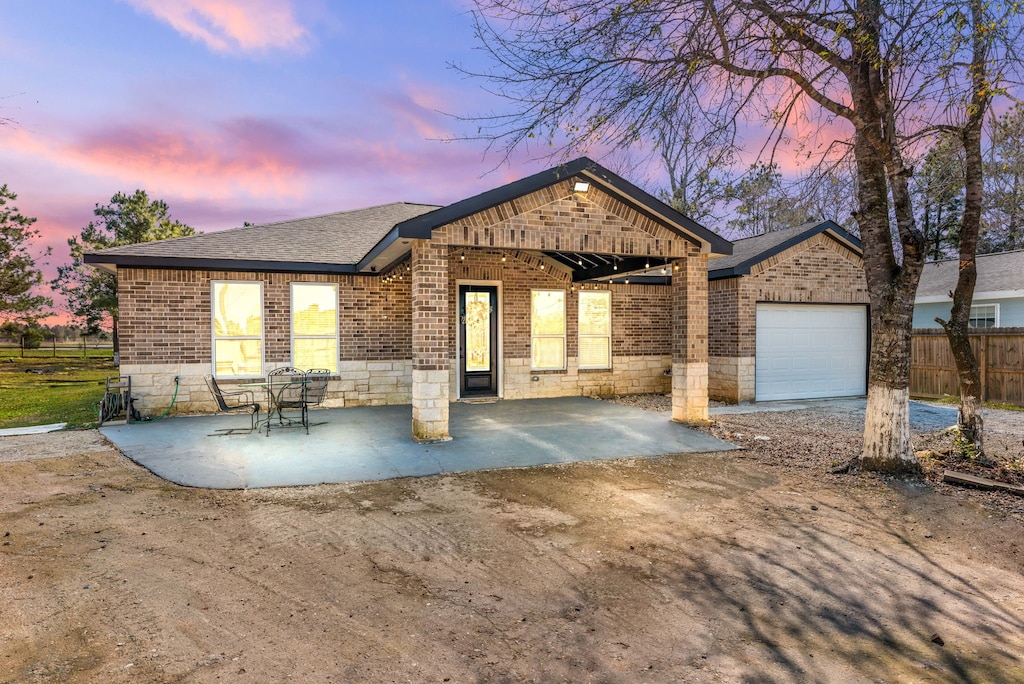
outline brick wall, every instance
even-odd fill
[[[501,282],[500,308],[503,337],[503,389],[505,398],[522,398],[576,395],[602,395],[669,391],[670,379],[664,372],[671,368],[671,287],[652,285],[600,284],[599,289],[611,291],[612,317],[612,370],[578,370],[578,287],[574,287],[569,274],[531,254],[493,249],[450,249],[449,270],[451,277],[449,292],[450,339],[457,340],[458,281]],[[566,344],[567,368],[563,371],[531,371],[531,289],[560,289],[566,292]],[[457,364],[453,356],[452,388],[457,385]]]
[[[566,251],[661,257],[679,257],[687,255],[691,243],[593,185],[585,195],[571,192],[575,178],[566,180],[435,229],[431,241],[457,246],[494,247],[523,250]]]
[[[265,358],[268,367],[290,363],[290,282],[336,283],[339,287],[340,346],[339,354],[341,361],[405,360],[411,358],[411,295],[408,278],[386,282],[375,276],[288,274],[251,272],[121,268],[119,272],[119,324],[122,335],[121,358],[127,364],[211,363],[211,282],[215,280],[259,281],[263,283]]]
[[[130,268],[119,269],[123,367],[139,375],[139,386],[155,408],[170,397],[173,375],[182,376],[180,407],[185,410],[211,410],[202,378],[211,364],[211,280],[261,281],[264,285],[265,360],[267,369],[290,363],[289,285],[292,281],[334,283],[339,285],[340,339],[340,372],[329,388],[328,406],[417,401],[412,382],[418,372],[434,384],[440,372],[456,386],[457,280],[502,282],[503,386],[508,398],[669,391],[672,379],[664,373],[672,367],[672,287],[618,284],[597,286],[612,291],[612,371],[576,370],[578,298],[569,274],[555,264],[525,250],[559,250],[672,258],[684,265],[697,251],[694,245],[592,185],[587,195],[573,194],[573,178],[435,230],[430,241],[419,241],[417,257],[395,268],[390,279],[377,276],[320,275]],[[530,289],[553,288],[566,290],[567,370],[537,374],[530,370]],[[436,403],[433,397],[422,397],[423,420],[439,424],[441,416],[427,415]],[[419,322],[412,320],[415,295]],[[687,315],[704,312],[689,306]]]
[[[756,306],[758,302],[801,303],[869,303],[861,258],[825,234],[819,234],[752,267],[750,274],[742,277],[717,280],[709,283],[709,389],[711,398],[728,402],[751,401],[754,397],[754,360],[756,349]]]
[[[540,268],[541,261],[535,256],[515,251],[506,252],[490,249],[453,250],[449,260],[450,285],[449,289],[450,339],[457,340],[457,281],[463,280],[502,282],[502,299],[501,306],[505,357],[527,359],[531,357],[530,294],[531,289],[560,289],[566,291],[567,356],[578,356],[578,295],[569,275],[546,262],[544,270]],[[612,291],[612,356],[671,355],[671,289],[665,286],[651,285],[600,284],[598,288]]]

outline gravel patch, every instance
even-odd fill
[[[804,409],[785,411],[759,411],[713,415],[711,424],[698,429],[743,448],[735,457],[760,465],[835,483],[861,478],[890,479],[870,473],[832,475],[829,470],[859,454],[863,441],[863,412],[852,408],[850,402],[823,402]],[[953,448],[953,434],[950,430],[914,429],[914,447],[921,459],[924,481],[937,491],[949,496],[976,503],[992,511],[1024,522],[1024,498],[1007,493],[982,491],[945,484],[941,481],[943,470],[952,469],[1015,484],[1024,484],[1024,411],[986,409],[984,413],[986,462],[968,459],[958,455]],[[671,395],[649,394],[616,397],[609,399],[618,403],[657,412],[671,411]],[[922,402],[931,407],[950,409],[950,404]],[[724,405],[711,401],[712,407]]]

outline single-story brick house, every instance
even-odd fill
[[[860,240],[829,220],[734,241],[733,254],[711,261],[709,276],[709,390],[710,398],[731,403],[772,400],[866,395],[869,329],[868,298]]]
[[[969,323],[971,327],[1024,327],[1024,250],[981,255],[977,257],[977,276]],[[934,320],[937,316],[948,321],[952,304],[951,292],[955,289],[958,276],[959,259],[954,259],[925,264],[917,292],[913,317],[913,328],[937,328],[941,326]]]
[[[731,244],[598,164],[582,158],[444,207],[402,203],[99,251],[86,255],[86,262],[117,273],[121,372],[132,377],[133,391],[144,413],[155,413],[170,404],[176,376],[180,382],[176,411],[207,411],[214,407],[202,375],[213,372],[226,386],[264,377],[269,370],[283,366],[330,368],[329,406],[412,403],[413,437],[420,440],[448,439],[448,402],[478,397],[519,398],[672,391],[673,420],[707,420],[707,266],[709,257],[730,254]]]

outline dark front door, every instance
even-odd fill
[[[498,357],[497,286],[459,285],[460,397],[498,396],[497,374]]]

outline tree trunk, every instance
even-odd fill
[[[971,113],[962,130],[961,139],[965,154],[965,197],[959,242],[959,270],[949,322],[936,319],[945,330],[956,365],[960,388],[960,404],[958,420],[962,439],[972,446],[973,456],[983,455],[983,430],[981,384],[978,363],[970,344],[969,329],[970,312],[977,278],[976,255],[981,221],[984,171],[981,140],[983,120],[989,103],[985,71],[987,44],[976,29],[975,34],[972,67],[973,91]],[[973,23],[977,27],[983,23],[983,10],[978,0],[972,0],[971,5]]]
[[[871,306],[871,349],[863,447],[859,462],[862,469],[895,474],[918,473],[920,466],[913,453],[909,419],[909,379],[911,330],[914,299],[928,245],[916,228],[909,188],[910,170],[904,165],[894,133],[896,117],[892,102],[887,98],[885,77],[877,68],[878,33],[870,24],[879,7],[871,2],[860,2],[866,22],[864,34],[874,40],[858,44],[853,60],[859,68],[850,74],[851,95],[857,112],[854,151],[857,173],[858,211],[854,214],[861,232],[865,275]],[[900,241],[901,264],[897,259],[890,216],[894,216]]]
[[[889,317],[873,311],[871,349],[872,364],[869,376],[863,447],[860,458],[860,467],[865,470],[895,474],[906,474],[920,472],[920,465],[913,453],[909,416],[909,361],[910,341],[909,328],[903,323],[883,322]]]

